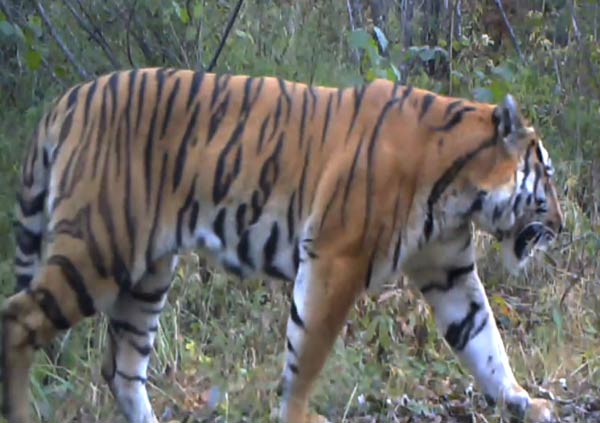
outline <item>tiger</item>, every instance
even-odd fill
[[[2,304],[2,411],[10,423],[29,421],[28,382],[35,351],[84,318],[103,313],[110,321],[101,370],[119,410],[129,422],[157,422],[146,388],[148,362],[179,254],[193,249],[235,280],[258,278],[292,282],[280,387],[279,419],[286,423],[306,423],[326,421],[310,409],[310,394],[354,302],[365,292],[375,292],[384,282],[406,277],[428,303],[440,334],[489,400],[520,417],[546,423],[554,420],[553,401],[532,396],[517,382],[475,263],[475,230],[495,236],[502,248],[504,263],[513,272],[523,267],[536,250],[548,248],[563,229],[563,217],[554,182],[552,161],[536,130],[527,122],[510,93],[496,105],[452,97],[382,79],[345,87],[316,86],[269,76],[232,75],[171,68],[144,68],[115,71],[72,87],[54,101],[41,118],[22,163],[15,212],[15,274],[19,289]]]

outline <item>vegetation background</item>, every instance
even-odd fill
[[[483,235],[478,240],[480,255],[479,266],[518,378],[534,393],[548,389],[556,394],[556,406],[563,422],[600,422],[600,143],[600,49],[599,36],[600,4],[598,0],[264,0],[244,2],[214,70],[255,75],[272,75],[305,82],[341,86],[381,77],[454,95],[496,102],[509,90],[541,133],[554,159],[567,228],[549,253],[537,256],[524,274],[514,278],[501,269],[497,244]],[[0,300],[13,292],[11,219],[19,160],[45,105],[69,85],[115,69],[146,66],[177,66],[199,69],[208,67],[239,0],[86,0],[24,1],[0,0],[0,234]],[[149,377],[150,396],[161,421],[192,422],[264,422],[278,404],[275,392],[281,366],[290,287],[267,281],[236,283],[204,266],[195,254],[184,256],[162,317]],[[501,422],[498,410],[487,406],[436,331],[424,302],[402,280],[387,286],[381,295],[362,299],[355,307],[320,380],[313,407],[336,422]],[[88,320],[64,336],[55,355],[39,354],[32,384],[36,415],[47,422],[122,422],[98,370],[106,334],[105,321],[100,317]]]

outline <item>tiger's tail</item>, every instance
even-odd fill
[[[48,142],[51,135],[49,123],[51,115],[56,115],[53,107],[41,120],[34,134],[21,166],[15,213],[14,229],[16,248],[14,261],[16,280],[16,292],[28,288],[37,271],[41,259],[43,235],[45,224],[44,211],[49,184],[50,154],[52,142]]]

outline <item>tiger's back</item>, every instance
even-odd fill
[[[370,141],[376,126],[382,126],[375,112],[398,93],[396,84],[380,81],[379,85],[346,90],[308,86],[276,79],[207,74],[181,70],[149,69],[114,73],[74,88],[61,99],[43,122],[39,147],[52,156],[48,206],[52,211],[49,226],[54,238],[66,233],[68,242],[79,242],[72,232],[86,233],[97,243],[94,265],[98,270],[114,267],[127,284],[135,283],[157,259],[173,250],[201,247],[221,266],[242,277],[265,276],[293,280],[299,263],[302,231],[309,216],[320,219],[322,213],[334,213],[335,202],[345,202],[343,213],[347,232],[361,226],[365,217],[364,196],[376,196],[376,192],[366,193],[366,178],[357,169],[367,165],[374,151]],[[383,171],[381,157],[371,175],[371,183]],[[315,206],[315,200],[329,203]],[[412,120],[409,111],[406,126]],[[110,250],[114,257],[105,257]]]

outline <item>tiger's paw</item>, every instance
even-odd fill
[[[552,423],[557,421],[553,407],[552,402],[546,399],[538,398],[531,398],[525,389],[519,386],[517,386],[507,393],[504,397],[504,403],[507,410],[513,419],[527,423]]]
[[[552,423],[558,421],[555,415],[552,403],[548,400],[540,398],[531,399],[529,406],[526,411],[525,416],[525,421],[529,423]]]
[[[527,423],[555,423],[556,419],[552,403],[548,400],[540,398],[531,398],[524,390],[518,392],[518,394],[505,399],[506,408],[514,419]]]

